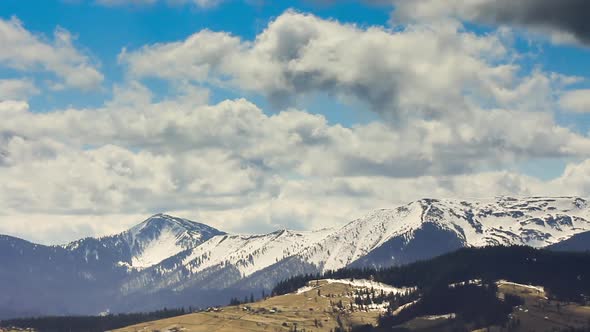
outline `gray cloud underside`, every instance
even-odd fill
[[[590,45],[590,21],[587,16],[590,11],[590,2],[582,0],[468,0],[392,0],[396,7],[394,17],[401,21],[417,19],[424,19],[429,20],[439,16],[457,16],[463,19],[479,22],[495,24],[506,24],[530,28],[534,31],[549,34],[551,38],[556,40],[573,39],[586,45]]]
[[[590,45],[590,2],[585,0],[522,0],[518,1],[510,0],[501,0],[481,4],[479,10],[479,18],[483,20],[502,23],[516,24],[560,31],[570,33],[578,39],[586,44]]]

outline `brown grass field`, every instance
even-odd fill
[[[350,312],[337,310],[330,304],[342,301],[345,307],[350,306],[350,297],[345,296],[354,290],[351,286],[335,283],[330,284],[324,283],[319,286],[321,296],[316,289],[299,294],[289,294],[270,298],[246,305],[222,307],[219,312],[202,312],[151,322],[144,323],[116,330],[120,332],[187,331],[203,332],[240,331],[291,331],[296,326],[298,331],[330,331],[340,326],[346,328],[354,324],[375,324],[380,311],[366,312],[362,311]]]

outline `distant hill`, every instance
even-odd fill
[[[577,234],[568,239],[546,247],[551,250],[560,251],[586,252],[590,252],[590,232],[586,232]]]
[[[24,318],[9,320],[0,320],[0,332],[61,332],[65,331],[72,332],[102,332],[135,324],[184,315],[187,312],[183,309],[164,309],[147,313],[134,313],[111,315],[113,314],[105,314],[97,316],[49,316]]]

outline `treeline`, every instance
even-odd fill
[[[256,302],[253,294],[251,294],[250,297],[244,297],[243,301],[236,297],[232,297],[230,300],[230,306],[234,306],[244,304]]]
[[[358,289],[354,291],[353,302],[360,310],[368,310],[373,305],[380,305],[387,304],[389,310],[395,310],[400,306],[414,301],[419,298],[419,293],[409,290],[405,292],[396,293],[392,292],[386,292],[383,290],[376,290],[373,288],[365,288],[363,289]]]
[[[387,295],[375,296],[376,302],[373,301],[373,296],[355,296],[355,303],[366,303],[368,298],[373,303],[378,303],[380,299],[389,300],[388,312],[379,316],[378,328],[368,325],[354,326],[351,331],[357,332],[380,331],[403,331],[399,326],[417,317],[446,315],[453,314],[444,322],[445,330],[466,332],[491,326],[501,326],[511,330],[520,324],[520,320],[510,320],[509,315],[515,306],[524,304],[524,300],[516,295],[506,294],[502,301],[497,295],[497,285],[493,282],[485,283],[467,284],[451,287],[444,285],[436,286],[426,293],[420,295],[419,299],[408,294],[387,299]],[[403,309],[396,312],[402,305],[405,305]]]
[[[230,300],[229,305],[232,306],[250,303],[254,303],[258,300],[255,298],[253,293],[250,293],[250,297],[246,296],[241,300],[237,297],[232,297]],[[260,299],[265,299],[268,297],[266,291],[262,290],[261,297]]]
[[[170,309],[164,308],[164,309],[152,312],[143,313],[113,314],[102,316],[61,316],[39,317],[4,320],[0,321],[0,327],[32,328],[41,332],[61,332],[65,331],[72,332],[102,332],[145,322],[167,318],[183,315],[192,311],[192,307],[187,310],[183,308],[177,309]]]
[[[390,308],[387,313],[379,318],[379,327],[391,328],[420,316],[436,316],[454,313],[454,320],[460,322],[459,326],[469,326],[471,330],[493,325],[506,326],[509,320],[508,316],[512,311],[513,307],[524,304],[523,298],[513,295],[506,295],[504,300],[500,300],[497,295],[497,285],[493,282],[478,284],[469,284],[453,287],[446,285],[439,285],[422,294],[420,300],[409,306],[394,316],[393,311],[396,307]]]
[[[550,297],[558,300],[585,303],[590,295],[590,254],[582,253],[555,252],[547,250],[542,250],[521,246],[492,246],[481,248],[466,248],[428,260],[414,263],[408,265],[381,269],[366,268],[362,269],[343,269],[336,271],[329,271],[323,274],[306,275],[296,276],[278,283],[273,290],[272,295],[279,295],[292,292],[305,285],[311,280],[328,278],[341,279],[355,278],[360,279],[371,279],[398,287],[417,287],[423,294],[435,287],[469,280],[478,279],[494,281],[504,279],[519,283],[544,286]]]
[[[477,282],[450,285],[444,284],[433,287],[423,294],[417,291],[409,291],[397,293],[388,293],[382,290],[376,290],[372,288],[358,289],[354,291],[353,300],[350,305],[351,311],[358,310],[362,311],[377,307],[386,308],[386,314],[379,316],[379,326],[388,330],[394,327],[421,316],[438,316],[452,314],[448,321],[455,326],[460,326],[473,330],[493,325],[506,327],[510,324],[515,325],[518,321],[509,321],[509,315],[515,306],[524,305],[524,299],[516,295],[505,293],[502,300],[497,296],[498,290],[497,283],[490,281],[475,281]],[[344,308],[342,302],[335,307]],[[371,331],[368,326],[364,329]],[[403,306],[403,310],[398,310]]]

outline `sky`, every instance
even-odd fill
[[[228,232],[261,233],[284,228],[306,230],[342,225],[375,209],[395,207],[424,197],[474,199],[504,195],[525,196],[590,195],[590,23],[586,18],[590,5],[587,0],[369,0],[365,1],[165,0],[51,0],[39,1],[2,0],[0,10],[0,233],[46,244],[57,244],[88,236],[99,236],[120,232],[155,213],[164,212],[202,222]]]

